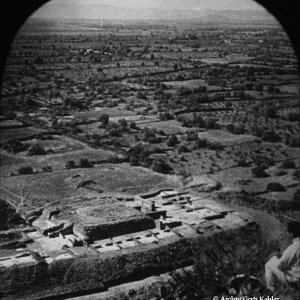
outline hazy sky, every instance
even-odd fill
[[[54,6],[64,3],[81,4],[87,4],[91,3],[95,4],[98,3],[102,4],[115,6],[120,7],[129,7],[142,8],[144,7],[151,8],[174,9],[172,8],[181,9],[198,8],[203,9],[207,8],[214,9],[255,9],[260,6],[253,0],[53,0],[49,2]]]
[[[170,10],[175,9],[187,9],[200,10],[204,9],[223,10],[232,9],[236,10],[245,9],[263,9],[260,5],[253,0],[51,0],[34,13],[33,17],[55,17],[62,14],[63,10],[67,11],[71,8],[75,18],[79,11],[87,7],[101,7],[101,5],[105,5],[114,6],[120,8],[134,8],[138,9],[145,8],[157,8]]]

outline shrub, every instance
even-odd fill
[[[96,184],[96,182],[92,180],[85,180],[81,182],[77,185],[76,189],[87,186],[87,185]]]
[[[107,158],[107,162],[110,163],[114,164],[119,163],[119,157],[116,155],[111,155]]]
[[[160,137],[155,137],[157,136],[153,137],[149,137],[147,140],[147,142],[152,144],[161,143],[162,142],[162,138]]]
[[[186,140],[189,141],[194,141],[198,139],[198,134],[196,132],[190,131],[186,134]]]
[[[198,138],[195,142],[195,146],[196,150],[198,148],[206,148],[208,144],[206,139],[200,139]]]
[[[110,128],[108,132],[110,136],[115,136],[113,137],[118,136],[120,135],[120,131],[119,128]]]
[[[181,144],[180,146],[179,144],[178,151],[180,153],[185,153],[190,152],[190,151],[186,145],[185,144]]]
[[[163,112],[159,114],[159,119],[163,121],[174,119],[173,115],[169,112]]]
[[[250,133],[255,136],[260,137],[262,137],[263,133],[263,130],[260,128],[256,126],[254,126],[250,129]]]
[[[152,163],[152,159],[151,159],[148,157],[146,157],[146,158],[142,160],[140,158],[140,163],[142,167],[149,168],[151,168]]]
[[[214,150],[223,150],[224,148],[224,147],[221,143],[217,142],[210,142],[209,145],[209,149]]]
[[[294,201],[298,203],[300,202],[300,190],[298,190],[294,193],[293,197],[293,201]]]
[[[190,174],[186,169],[182,169],[176,174],[179,176],[183,177],[185,179],[191,176],[191,172]]]
[[[300,179],[300,169],[299,169],[295,171],[293,175],[294,178],[296,179]]]
[[[269,175],[266,173],[264,168],[260,167],[255,167],[251,169],[251,171],[253,175],[254,176],[260,178],[268,177]]]
[[[273,131],[265,131],[267,132],[263,132],[262,137],[263,140],[269,142],[275,143],[276,142],[281,141],[281,137]]]
[[[288,137],[286,141],[286,144],[291,147],[300,147],[300,137],[298,136],[292,135]]]
[[[276,109],[272,107],[269,107],[266,112],[266,117],[272,118],[276,118]]]
[[[284,170],[280,169],[278,170],[273,174],[276,176],[282,176],[287,174],[288,173]]]
[[[292,160],[286,160],[284,161],[283,161],[281,166],[285,169],[295,169],[296,167],[296,165],[294,161]]]
[[[238,157],[237,166],[242,167],[247,167],[248,165],[246,157],[240,157],[239,159]]]
[[[52,166],[45,166],[41,169],[45,172],[52,172]]]
[[[284,186],[277,182],[270,182],[267,186],[267,191],[270,192],[281,192],[286,191],[286,188]]]
[[[33,168],[29,166],[24,166],[18,169],[19,176],[20,175],[25,175],[34,174]]]

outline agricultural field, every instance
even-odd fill
[[[106,164],[92,168],[85,169],[79,168],[49,173],[34,175],[28,175],[6,178],[1,178],[1,186],[13,193],[20,196],[26,195],[26,201],[24,205],[27,208],[41,207],[48,204],[54,205],[59,203],[64,204],[64,198],[67,201],[72,201],[72,197],[81,196],[94,196],[98,193],[113,194],[125,194],[134,195],[139,193],[150,192],[153,190],[176,187],[179,183],[176,178],[172,178],[167,175],[159,174],[143,168],[137,167],[130,167],[127,165],[115,165]]]
[[[189,248],[194,242],[203,250],[209,236],[209,245],[221,252],[215,239],[242,242],[244,248],[258,247],[252,239],[248,239],[239,231],[258,235],[258,228],[265,239],[256,254],[265,261],[275,245],[284,248],[288,242],[285,231],[287,220],[300,221],[300,138],[299,77],[296,58],[288,37],[279,24],[271,20],[231,22],[220,23],[215,17],[209,21],[173,20],[129,20],[65,19],[57,20],[33,18],[28,20],[16,36],[7,59],[1,90],[0,115],[0,218],[0,266],[0,276],[10,288],[6,295],[14,295],[14,281],[2,275],[2,269],[9,270],[19,258],[21,267],[34,262],[33,252],[48,266],[64,264],[74,258],[74,265],[64,269],[70,280],[62,292],[69,295],[102,291],[104,283],[108,295],[110,287],[138,279],[189,266],[194,250]],[[46,290],[49,298],[60,296],[60,287],[66,276],[36,286],[35,300]],[[255,269],[253,274],[262,277],[264,262],[257,260]],[[111,261],[120,264],[115,279],[114,271],[101,272],[110,268]],[[81,280],[91,270],[94,279],[90,281]],[[126,263],[136,258],[138,267],[128,267]],[[20,250],[20,257],[9,260],[8,255],[15,255]],[[174,261],[165,266],[158,265],[175,257]],[[77,272],[77,261],[84,273]],[[278,228],[278,236],[273,232],[272,226]],[[248,270],[244,264],[239,271]],[[189,239],[196,236],[192,244]],[[235,257],[234,249],[229,252]]]
[[[41,132],[42,131],[37,128],[28,127],[24,127],[22,128],[18,128],[1,130],[0,140],[2,144],[11,140],[16,139],[26,139],[31,137]]]

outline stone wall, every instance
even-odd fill
[[[58,260],[48,265],[43,261],[27,266],[14,266],[0,269],[0,287],[3,299],[34,299],[81,292],[100,290],[106,287],[117,285],[124,282],[128,282],[193,264],[195,256],[215,248],[220,255],[220,260],[225,254],[230,259],[236,261],[241,268],[245,267],[247,258],[252,257],[257,254],[259,242],[262,238],[260,228],[254,223],[249,223],[245,226],[234,228],[227,231],[218,231],[208,236],[204,235],[198,235],[194,238],[183,238],[164,244],[151,244],[131,249],[113,252],[106,255],[99,254],[87,257],[80,257]]]

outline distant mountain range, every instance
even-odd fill
[[[43,7],[33,16],[37,18],[69,18],[92,19],[128,20],[182,20],[186,19],[191,20],[191,19],[206,22],[215,22],[219,23],[228,22],[244,22],[248,21],[259,22],[265,21],[266,22],[275,21],[275,18],[265,10],[220,10],[220,11],[208,9],[200,10],[197,9],[167,10],[152,8],[143,8],[138,9],[125,7],[123,8],[106,5],[93,4],[77,5],[76,8],[72,7],[67,3],[62,4],[60,9],[54,13],[51,13]]]

